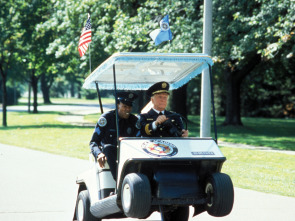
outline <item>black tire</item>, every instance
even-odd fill
[[[91,214],[90,209],[90,203],[89,194],[88,190],[84,190],[80,192],[77,199],[76,208],[76,215],[77,221],[101,221],[101,219],[95,217]]]
[[[231,211],[233,207],[234,199],[234,190],[232,182],[230,178],[227,174],[219,173],[213,173],[207,180],[205,188],[205,192],[207,195],[208,201],[206,205],[206,209],[209,214],[216,217],[220,217],[228,215]]]
[[[127,175],[126,175],[123,181],[121,192],[122,205],[123,209],[124,212],[127,217],[139,218],[143,218],[147,216],[149,214],[151,205],[151,190],[150,183],[147,177],[143,174],[132,173]]]
[[[187,206],[183,206],[185,207],[177,207],[176,209],[169,211],[165,211],[161,212],[161,217],[162,221],[188,221],[189,217],[189,207]]]

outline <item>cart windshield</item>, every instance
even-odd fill
[[[128,52],[124,53],[117,53],[113,55],[94,70],[85,80],[83,87],[87,89],[96,89],[96,82],[100,89],[114,90],[114,76],[113,72],[115,69],[116,87],[117,90],[145,90],[155,83],[161,81],[167,81],[170,85],[170,89],[173,90],[178,88],[185,84],[200,73],[205,69],[213,65],[213,61],[208,55],[192,53],[151,53]]]

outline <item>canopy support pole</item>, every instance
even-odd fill
[[[101,98],[99,90],[98,83],[96,82],[95,81],[97,93],[99,101],[100,108],[101,112],[102,115],[103,113],[103,108],[101,100]]]
[[[115,105],[116,121],[116,126],[117,142],[117,164],[119,165],[120,154],[119,145],[119,122],[118,107],[117,90],[116,83],[116,79],[115,64],[113,64],[113,75],[114,83],[114,87]],[[116,176],[118,179],[118,169],[117,172]],[[119,180],[115,181],[118,182],[118,181]]]

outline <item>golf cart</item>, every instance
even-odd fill
[[[165,138],[153,137],[118,137],[118,113],[116,109],[117,125],[117,146],[118,150],[117,163],[117,181],[114,180],[107,165],[102,169],[94,159],[91,169],[78,176],[76,182],[79,186],[78,191],[74,219],[80,221],[130,217],[144,219],[156,211],[160,212],[162,221],[187,221],[189,217],[189,205],[195,208],[194,216],[206,211],[212,216],[219,217],[228,215],[232,210],[234,199],[233,185],[229,176],[221,172],[222,166],[226,159],[218,147],[217,142],[216,122],[214,111],[213,91],[211,89],[211,95],[213,107],[213,113],[215,132],[215,138],[193,138],[169,137]],[[99,90],[105,89],[114,91],[115,99],[117,103],[117,90],[146,90],[156,82],[165,81],[169,83],[171,91],[180,87],[199,74],[205,69],[209,67],[210,75],[213,62],[209,56],[202,54],[180,53],[117,53],[112,56],[94,70],[86,79],[83,87],[87,89],[96,89],[98,93],[101,111],[103,113]]]

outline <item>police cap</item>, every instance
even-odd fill
[[[169,94],[169,83],[164,81],[160,82],[158,82],[151,86],[147,91],[147,96],[151,97],[156,94],[161,93],[165,93]]]
[[[119,92],[117,93],[118,101],[119,101],[123,103],[124,104],[129,105],[127,106],[132,106],[134,101],[138,96],[138,95],[132,92]]]

